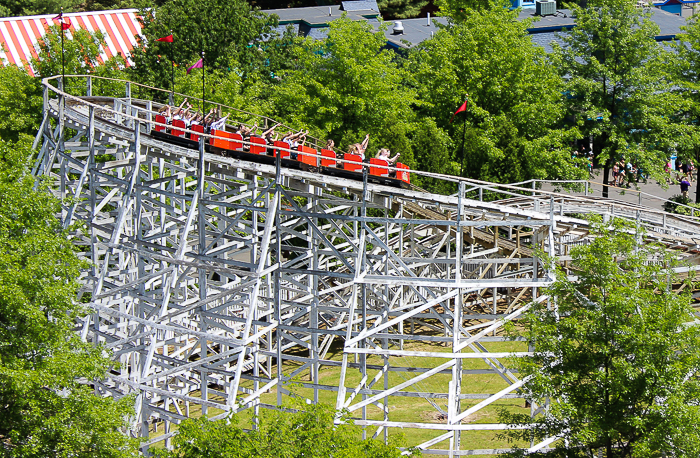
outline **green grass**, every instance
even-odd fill
[[[391,396],[389,400],[389,421],[431,423],[445,423],[444,419],[439,418],[439,412],[425,399],[418,397],[407,397]],[[497,374],[464,375],[462,381],[462,394],[493,394],[507,387],[507,383]],[[464,431],[461,435],[461,449],[483,449],[508,448],[513,446],[504,439],[498,439],[498,431]],[[522,399],[505,399],[493,403],[461,423],[498,423],[498,413],[502,408],[512,412],[530,412]],[[406,388],[402,391],[447,393],[451,374],[437,374]],[[434,368],[449,359],[435,357],[390,357],[390,365],[395,366]],[[403,429],[391,428],[388,434],[404,434],[408,446],[415,446],[445,432],[420,429]],[[323,385],[339,386],[341,367],[321,366],[318,382]],[[527,345],[523,342],[488,342],[483,344],[489,351],[527,351]],[[449,352],[452,348],[434,343],[406,342],[404,350],[416,351]],[[349,395],[362,378],[358,369],[349,368],[346,375],[345,386]],[[388,372],[388,386],[393,387],[417,375],[412,373]],[[463,359],[463,369],[489,369],[488,365],[481,359]],[[337,392],[319,389],[319,402],[336,405]],[[384,420],[383,412],[375,406],[367,406],[367,418],[371,420]],[[337,361],[342,361],[342,346],[337,342],[325,358]],[[274,405],[277,401],[277,390],[274,388],[261,396],[261,402]],[[301,387],[298,383],[292,389],[298,395],[313,399],[313,389]],[[285,360],[284,374],[291,374],[301,364]],[[368,356],[367,365],[383,365],[383,357]],[[240,414],[243,424],[249,424],[252,413],[251,409]],[[294,379],[298,382],[308,382],[310,373],[306,370]],[[201,416],[200,406],[191,405],[190,416],[195,417]],[[482,400],[462,400],[462,411]],[[449,446],[449,439],[431,447],[446,450]],[[152,438],[164,433],[162,424],[151,434]],[[372,388],[384,389],[384,375]],[[433,399],[446,412],[446,400]],[[253,388],[253,382],[242,380],[241,387]],[[367,434],[370,438],[376,431],[376,427],[366,427]],[[373,379],[378,370],[368,370],[368,381]],[[208,413],[211,417],[223,411],[210,408]],[[308,351],[302,350],[296,356],[308,356]],[[361,417],[361,410],[356,410],[352,416]],[[354,399],[353,404],[362,399],[359,395]],[[503,365],[510,366],[506,360],[500,360]],[[354,362],[352,354],[349,361]],[[192,393],[193,398],[199,393]]]

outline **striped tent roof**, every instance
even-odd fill
[[[120,53],[127,58],[128,64],[133,64],[130,58],[130,52],[137,43],[137,38],[141,31],[141,27],[137,19],[138,9],[124,9],[122,10],[100,11],[76,13],[64,13],[64,17],[70,18],[71,24],[70,29],[66,31],[66,37],[70,39],[70,32],[79,29],[86,29],[91,32],[99,30],[104,34],[106,45],[101,51],[100,60],[105,60]],[[34,75],[33,69],[26,63],[30,62],[32,57],[37,57],[38,39],[45,35],[50,25],[58,25],[58,21],[51,20],[57,15],[43,15],[39,16],[31,16],[4,18],[0,18],[0,63],[4,65],[13,64],[26,67],[29,73]]]

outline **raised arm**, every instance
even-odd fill
[[[262,133],[262,137],[266,137],[269,134],[273,133],[275,129],[276,128],[282,124],[280,123],[278,123],[276,124],[267,130]]]
[[[365,151],[366,150],[368,146],[370,134],[366,134],[366,136],[364,140],[362,141],[361,146],[363,151]]]

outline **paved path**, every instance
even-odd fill
[[[671,198],[673,196],[680,194],[680,188],[678,184],[671,184],[664,187],[655,180],[650,179],[647,183],[641,182],[628,188],[609,187],[609,198],[619,201],[645,205],[652,208],[663,209],[664,200]],[[602,169],[595,169],[589,185],[589,195],[594,196],[601,197],[603,188],[602,183],[603,179],[602,174]],[[548,183],[542,185],[542,190],[553,191],[575,195],[583,195],[584,191],[578,192],[573,192],[560,188]],[[694,176],[691,186],[690,197],[692,201],[695,197],[695,191],[697,184]]]

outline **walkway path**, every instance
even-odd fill
[[[665,187],[658,183],[656,180],[650,179],[647,183],[641,182],[637,184],[637,188],[634,187],[628,188],[609,187],[609,198],[619,201],[640,204],[653,208],[663,210],[664,200],[668,199],[676,195],[680,194],[680,188],[678,184],[672,184]],[[603,188],[602,184],[603,180],[602,169],[594,169],[594,178],[591,178],[588,191],[591,196],[601,197]],[[574,192],[559,188],[549,183],[544,183],[541,189],[548,191],[555,191],[575,195],[581,195],[585,192]],[[692,200],[695,196],[695,178],[694,176],[690,194]]]

